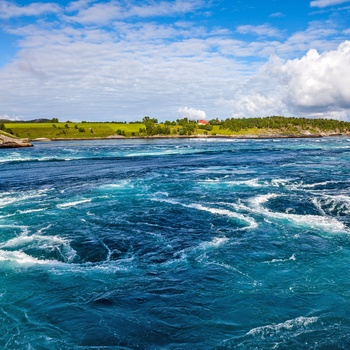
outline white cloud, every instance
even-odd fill
[[[6,114],[4,115],[0,115],[0,121],[1,119],[5,120],[18,121],[22,120],[21,117],[17,116],[10,116]]]
[[[90,4],[94,2],[94,0],[76,0],[78,1],[73,1],[68,4],[65,9],[67,10],[65,11],[71,12],[78,11],[82,9],[87,8]]]
[[[302,58],[286,61],[277,56],[272,57],[257,73],[237,90],[231,98],[218,100],[218,106],[225,106],[231,110],[233,117],[244,117],[274,115],[291,115],[303,117],[322,118],[329,118],[345,120],[350,120],[350,78],[348,71],[350,64],[350,41],[345,41],[335,49],[320,53],[314,49],[309,50]]]
[[[322,8],[330,6],[337,5],[349,2],[349,0],[315,0],[310,2],[310,7],[315,7]]]
[[[322,110],[328,111],[336,109],[350,109],[350,77],[348,73],[350,65],[350,41],[345,41],[335,50],[328,51],[320,54],[315,49],[311,49],[305,56],[300,59],[290,60],[283,64],[272,68],[272,72],[277,73],[279,80],[283,83],[286,94],[286,103],[292,106],[298,110],[312,110],[318,112]]]
[[[156,2],[149,2],[145,1],[142,5],[137,5],[130,2],[125,2],[127,3],[112,1],[94,3],[90,6],[88,6],[91,1],[87,0],[79,0],[72,3],[65,9],[70,12],[78,11],[77,14],[66,16],[65,19],[83,24],[107,24],[114,20],[119,20],[134,17],[142,18],[166,16],[172,17],[181,14],[189,13],[205,5],[202,0],[195,0],[191,1],[185,0],[177,0],[173,2],[164,1]]]
[[[204,111],[197,109],[185,107],[182,107],[178,109],[178,111],[183,118],[194,119],[196,120],[201,119],[206,119],[206,114]]]
[[[163,120],[176,118],[179,106],[201,106],[212,118],[217,116],[215,101],[221,97],[228,97],[239,84],[239,71],[244,65],[216,52],[213,48],[217,44],[210,31],[189,23],[185,28],[172,24],[161,24],[134,21],[135,23],[117,22],[113,31],[93,27],[81,28],[58,23],[54,26],[32,25],[8,30],[13,34],[24,37],[19,42],[20,49],[15,59],[0,70],[0,113],[19,115],[29,119],[49,116],[67,119],[102,120],[135,120],[147,115]]]
[[[152,3],[150,5],[134,6],[129,10],[128,16],[148,17],[169,16],[174,16],[182,13],[186,13],[191,12],[197,9],[205,3],[201,0],[194,0],[190,1],[186,0],[177,0],[174,2],[170,2],[162,1],[158,4]]]
[[[268,16],[271,18],[280,18],[285,17],[285,14],[281,12],[277,12],[276,13],[272,13],[272,14]]]
[[[61,10],[60,6],[54,3],[32,3],[27,6],[18,6],[12,2],[6,1],[0,1],[0,18],[5,19],[9,19],[13,17],[30,16],[37,16],[41,15],[45,13],[59,13]]]
[[[254,34],[260,36],[273,37],[277,37],[281,35],[279,30],[275,28],[268,24],[262,24],[264,25],[259,25],[255,26],[251,25],[245,25],[239,26],[237,27],[237,31],[242,34]]]

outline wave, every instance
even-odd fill
[[[43,208],[41,209],[35,209],[21,210],[17,210],[16,213],[21,214],[26,214],[38,212],[44,211],[47,209]]]
[[[70,202],[65,203],[57,205],[57,208],[64,209],[77,206],[81,204],[88,203],[92,201],[92,199],[82,199],[82,200]]]
[[[12,251],[0,250],[0,261],[3,262],[15,262],[16,264],[25,265],[34,265],[32,264],[49,265],[59,264],[62,263],[56,260],[49,260],[39,259],[29,255],[21,251]]]
[[[251,209],[256,212],[270,218],[286,220],[291,221],[298,225],[305,226],[315,229],[323,229],[332,232],[349,232],[348,228],[341,222],[336,219],[332,217],[327,216],[309,215],[308,214],[304,215],[292,214],[290,213],[274,212],[267,209],[262,206],[271,199],[279,196],[280,195],[270,193],[265,195],[260,195],[250,199]]]
[[[313,198],[312,202],[322,215],[332,214],[338,216],[344,216],[350,214],[350,197],[345,195],[329,195],[323,194],[321,198]]]
[[[271,182],[271,186],[274,187],[280,187],[285,188],[291,190],[298,190],[313,189],[322,186],[326,186],[331,184],[335,184],[339,183],[338,181],[334,181],[332,180],[320,182],[312,183],[305,183],[302,181],[296,181],[293,179],[273,179]]]
[[[150,151],[143,151],[132,153],[127,153],[123,156],[128,157],[145,157],[154,156],[173,155],[178,155],[176,154],[182,155],[196,153],[202,152],[201,151],[194,149],[190,147],[184,147],[182,148],[176,147],[173,149],[162,149]]]
[[[162,199],[154,197],[152,200],[160,202],[164,202],[175,205],[179,205],[186,208],[189,208],[198,210],[208,212],[215,215],[226,216],[232,218],[237,219],[244,222],[248,224],[248,226],[243,228],[244,229],[253,229],[257,227],[258,227],[258,225],[254,219],[250,217],[248,217],[242,214],[225,209],[222,209],[207,207],[200,204],[193,203],[189,204],[185,204],[171,199],[166,198],[162,198]]]
[[[134,186],[131,182],[130,180],[123,180],[121,181],[115,182],[113,183],[105,184],[99,187],[99,189],[104,190],[110,190],[124,188],[133,188]]]
[[[215,237],[211,240],[213,241],[205,242],[201,243],[200,246],[200,247],[205,249],[210,248],[218,247],[224,244],[229,241],[229,239],[225,237]]]
[[[296,257],[295,254],[291,254],[293,255],[286,259],[273,259],[270,261],[264,262],[267,263],[279,263],[291,261],[296,261]]]
[[[76,255],[76,251],[71,247],[69,241],[61,237],[57,236],[45,236],[40,234],[44,230],[48,228],[44,228],[38,232],[38,234],[29,235],[28,233],[22,234],[7,241],[0,244],[0,248],[3,252],[5,250],[15,252],[26,253],[26,251],[30,251],[37,252],[40,256],[40,258],[37,258],[32,255],[28,255],[28,259],[36,259],[40,261],[43,260],[52,260],[52,256],[56,256],[59,260],[64,262],[69,263],[73,261]],[[43,255],[47,257],[47,259],[42,259]]]
[[[24,201],[29,199],[40,198],[46,195],[49,190],[50,189],[43,189],[41,190],[30,191],[24,192],[6,192],[0,195],[0,207],[5,207],[7,206],[15,203]]]
[[[4,158],[0,159],[0,164],[9,164],[16,163],[45,162],[58,162],[65,161],[78,160],[82,158],[77,158],[57,157],[24,157],[20,158],[12,157],[6,157],[8,158]]]
[[[235,175],[239,174],[240,175],[253,174],[256,172],[253,170],[246,169],[228,168],[215,166],[211,166],[211,167],[195,169],[193,170],[184,170],[180,172],[183,174],[196,174],[203,175],[207,174],[226,175]]]
[[[225,244],[230,240],[226,237],[214,237],[211,241],[207,241],[203,242],[196,246],[180,250],[173,254],[174,259],[169,260],[162,264],[168,267],[168,265],[177,264],[181,260],[187,260],[190,258],[194,258],[194,259],[203,263],[202,259],[205,258],[206,260],[206,256],[205,252],[209,250],[218,248]],[[208,262],[204,264],[217,264],[212,262]],[[235,270],[237,269],[232,268]]]
[[[310,325],[317,322],[319,318],[317,317],[305,317],[301,316],[294,319],[288,320],[282,323],[263,326],[251,329],[250,331],[246,333],[247,336],[251,336],[265,338],[270,336],[281,331],[291,331],[300,329],[304,329]]]

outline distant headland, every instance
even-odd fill
[[[187,138],[206,137],[211,138],[215,137],[222,138],[296,138],[350,135],[350,122],[331,119],[320,119],[274,116],[259,118],[230,118],[223,120],[216,119],[208,120],[192,120],[185,118],[172,121],[158,122],[157,119],[146,116],[141,121],[129,122],[72,122],[68,120],[64,122],[60,121],[56,118],[50,119],[36,119],[29,121],[20,121],[0,120],[0,147],[23,147],[32,145],[30,141],[80,140],[140,138]]]

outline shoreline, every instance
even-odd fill
[[[80,138],[54,138],[50,139],[46,138],[42,138],[30,139],[30,142],[46,142],[69,141],[77,141],[112,140],[142,140],[165,139],[241,139],[245,140],[264,139],[303,139],[312,138],[335,137],[348,136],[350,134],[332,133],[330,134],[313,134],[307,135],[303,134],[295,135],[283,135],[279,134],[263,135],[253,135],[249,134],[241,135],[166,135],[144,136],[135,136],[125,137],[117,135],[115,136],[100,137]]]
[[[4,134],[0,133],[0,149],[13,148],[33,147],[33,144],[27,139],[11,137]]]

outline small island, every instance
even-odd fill
[[[36,119],[29,121],[20,121],[0,120],[0,147],[25,147],[32,146],[31,141],[82,140],[140,138],[247,138],[301,138],[346,135],[350,135],[350,122],[331,119],[320,119],[274,116],[259,118],[229,118],[222,121],[218,118],[210,120],[192,120],[185,118],[172,121],[158,122],[157,119],[146,116],[141,121],[129,122],[89,122],[85,121],[79,122],[66,121],[61,123],[57,118],[47,119]]]

